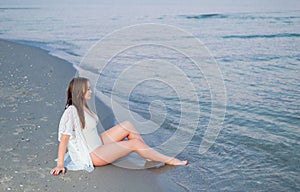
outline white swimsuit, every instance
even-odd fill
[[[95,115],[93,116],[89,113],[85,111],[84,110],[85,122],[85,128],[83,129],[82,130],[83,135],[87,144],[88,149],[90,153],[96,149],[98,147],[102,145],[102,142],[100,138],[98,133],[97,128],[98,117]]]

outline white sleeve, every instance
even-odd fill
[[[60,142],[61,137],[61,133],[62,134],[70,135],[72,137],[75,133],[75,119],[74,115],[78,114],[77,113],[77,110],[75,114],[74,111],[75,110],[77,109],[73,106],[69,106],[64,112],[60,120],[59,127],[58,139]]]

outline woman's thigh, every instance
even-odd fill
[[[115,142],[107,144],[102,145],[97,148],[91,153],[90,154],[94,166],[102,166],[113,162],[118,159],[128,155],[132,152],[133,152],[133,149],[134,141],[122,141],[118,142]]]

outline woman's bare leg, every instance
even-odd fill
[[[103,144],[107,144],[115,142],[121,141],[125,138],[128,138],[129,140],[134,139],[138,139],[144,142],[143,138],[141,136],[134,126],[133,125],[133,124],[128,121],[125,121],[117,125],[102,133],[100,136],[102,140]]]
[[[139,139],[131,139],[131,140],[116,142],[105,144],[97,148],[91,153],[91,157],[94,165],[96,166],[100,166],[108,164],[113,162],[118,159],[128,155],[132,152],[135,152],[141,156],[146,159],[151,159],[149,160],[157,161],[172,165],[186,165],[188,161],[181,161],[175,158],[171,157],[169,157],[158,152],[151,148],[142,141]]]

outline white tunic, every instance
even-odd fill
[[[65,167],[69,170],[85,170],[89,172],[93,171],[94,167],[92,162],[86,142],[81,130],[79,117],[75,106],[71,105],[64,112],[62,116],[59,125],[58,141],[59,140],[60,142],[61,138],[61,134],[71,135],[70,136],[69,142],[67,147],[68,149],[68,153],[66,153],[65,158]]]
[[[102,145],[102,142],[99,136],[97,129],[97,124],[98,118],[96,119],[97,116],[94,113],[94,116],[85,111],[84,110],[85,122],[85,128],[83,129],[82,130],[83,135],[87,144],[88,149],[90,153],[92,152],[98,147]]]

